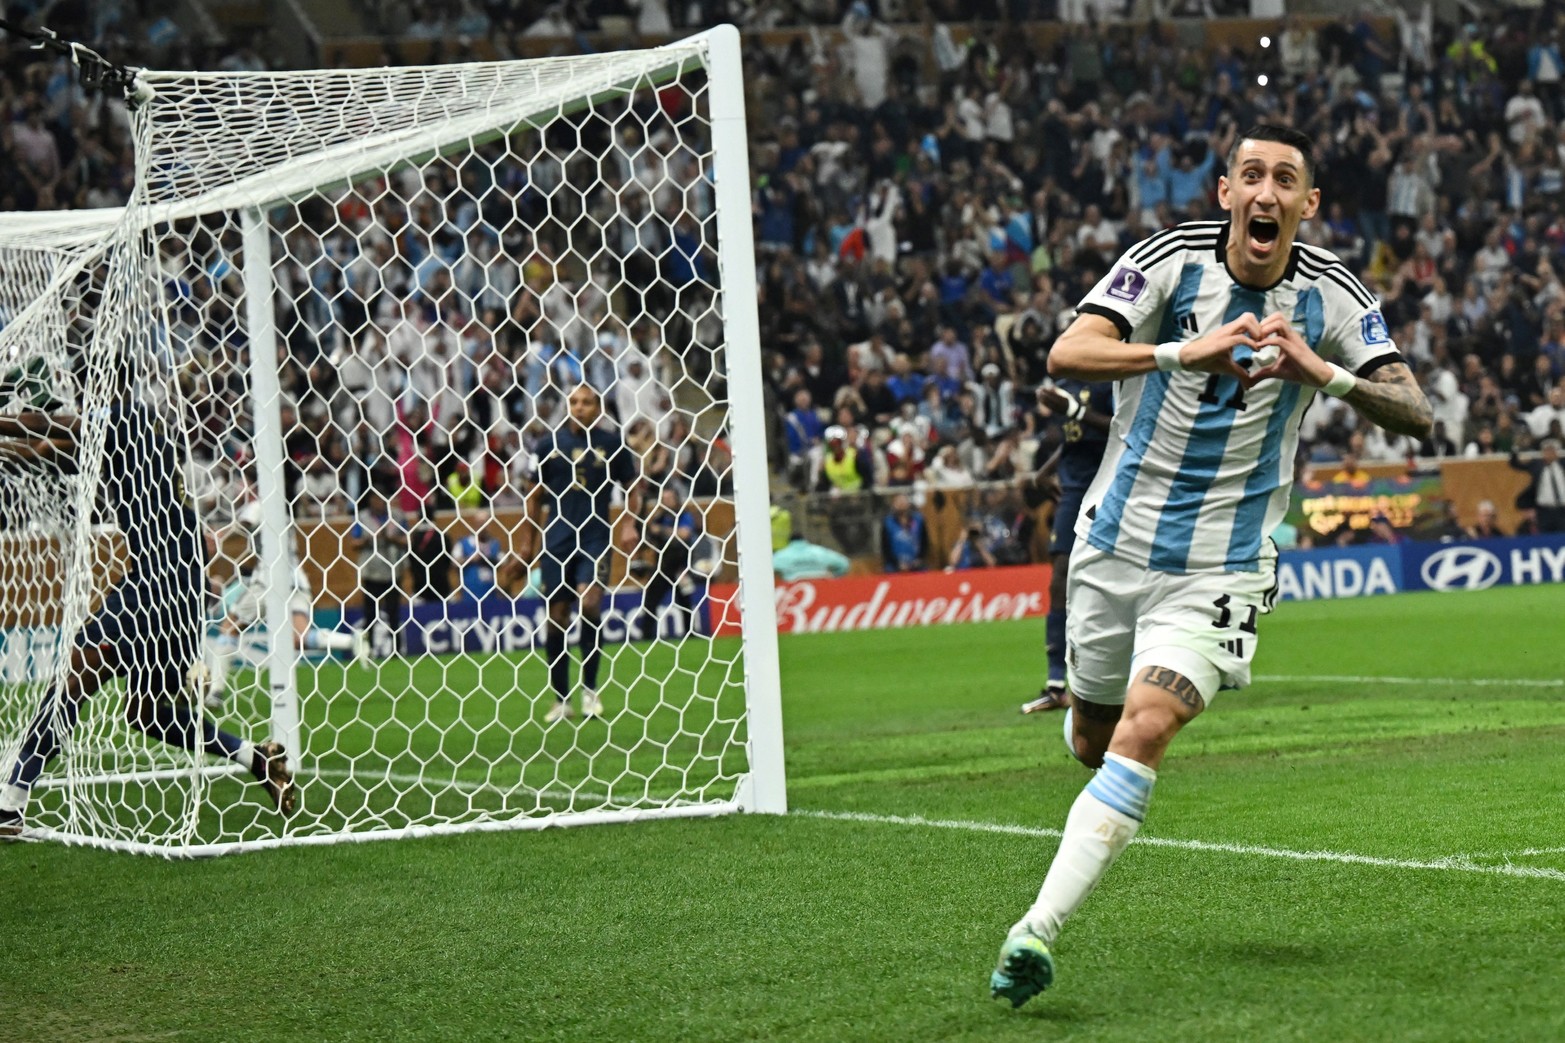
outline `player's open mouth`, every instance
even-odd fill
[[[1252,243],[1265,249],[1275,242],[1280,233],[1280,225],[1275,218],[1260,215],[1250,218],[1247,227],[1248,233]]]

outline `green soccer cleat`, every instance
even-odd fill
[[[1007,998],[1016,1009],[1050,986],[1054,978],[1054,962],[1048,946],[1023,923],[1013,927],[1001,949],[997,965],[990,978],[991,999]]]

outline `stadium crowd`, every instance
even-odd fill
[[[1489,6],[1477,21],[1448,25],[1419,15],[1309,23],[1290,17],[1247,49],[1182,47],[1174,24],[1069,24],[1045,47],[1031,34],[984,23],[960,44],[939,4],[919,22],[894,3],[747,6],[750,26],[817,23],[811,32],[745,37],[758,282],[777,476],[802,491],[951,488],[1024,476],[1052,449],[1052,424],[1031,393],[1076,302],[1128,245],[1178,221],[1216,216],[1215,182],[1235,133],[1258,120],[1291,123],[1312,135],[1326,208],[1299,236],[1336,251],[1383,300],[1386,323],[1436,408],[1435,433],[1421,445],[1355,423],[1354,412],[1325,397],[1305,416],[1300,463],[1353,455],[1366,462],[1528,450],[1565,424],[1565,263],[1564,4]],[[654,469],[698,496],[724,491],[728,460],[725,432],[694,417],[721,388],[709,191],[699,162],[664,131],[673,112],[644,111],[597,127],[605,141],[635,125],[652,146],[582,195],[581,210],[614,219],[611,186],[650,185],[603,237],[616,261],[608,277],[561,215],[526,203],[583,174],[588,154],[519,144],[491,182],[475,188],[472,168],[435,164],[399,183],[400,209],[339,199],[335,215],[306,215],[287,236],[279,278],[291,291],[284,382],[292,483],[325,513],[340,509],[373,483],[414,506],[442,496],[450,506],[513,499],[516,464],[556,408],[546,387],[584,378],[598,385]],[[112,108],[81,93],[63,65],[12,51],[0,81],[2,208],[97,206],[121,202],[131,174],[128,140]],[[193,230],[189,246],[201,269],[170,288],[179,306],[218,481],[242,485],[247,447],[242,343],[219,304],[234,230]],[[407,37],[486,32],[504,54],[513,33],[577,32],[623,16],[647,30],[697,28],[732,15],[717,5],[564,5],[523,26],[511,4],[371,4]],[[93,6],[99,38],[130,44],[159,23],[129,3]],[[249,46],[214,53],[175,41],[169,63],[251,69],[265,64]],[[1049,14],[1055,5],[1022,3],[1023,14]]]

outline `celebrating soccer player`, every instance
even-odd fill
[[[549,725],[571,717],[566,636],[573,606],[579,606],[581,670],[581,710],[584,717],[600,717],[604,711],[596,686],[601,656],[601,609],[611,556],[611,491],[616,482],[625,490],[629,515],[639,515],[640,467],[636,457],[615,427],[603,418],[601,395],[588,384],[575,386],[568,398],[568,418],[541,439],[526,466],[526,514],[542,532],[541,556],[529,547],[523,557],[536,561],[549,614],[545,644],[551,688],[557,699],[544,718]],[[621,542],[634,544],[634,528],[629,528]]]
[[[1331,253],[1294,242],[1299,223],[1318,212],[1310,138],[1294,130],[1262,124],[1232,145],[1218,195],[1229,221],[1187,223],[1158,233],[1130,249],[1080,304],[1078,317],[1049,353],[1052,376],[1121,381],[1107,452],[1085,499],[1069,570],[1068,663],[1072,754],[1098,771],[1071,807],[1056,854],[1032,908],[1009,931],[990,981],[992,994],[1018,1006],[1052,983],[1055,936],[1140,828],[1167,745],[1222,690],[1246,685],[1257,641],[1257,621],[1273,600],[1276,550],[1268,537],[1287,507],[1300,421],[1317,391],[1341,398],[1366,419],[1392,431],[1423,437],[1431,425],[1431,409],[1389,336],[1378,302]]]
[[[205,548],[196,513],[187,499],[176,450],[153,413],[125,390],[108,412],[103,440],[101,489],[124,542],[128,572],[76,634],[64,683],[52,689],[27,727],[15,758],[0,783],[0,836],[19,836],[30,790],[77,724],[81,703],[114,677],[124,677],[127,690],[125,713],[130,725],[163,742],[228,759],[250,771],[264,788],[273,805],[286,816],[296,808],[296,790],[279,742],[251,743],[222,730],[192,710],[190,701],[199,697],[201,635],[204,628]],[[7,457],[29,457],[52,465],[77,467],[79,444],[85,434],[81,418],[64,414],[28,413],[0,418]]]

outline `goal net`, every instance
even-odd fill
[[[0,805],[24,792],[28,834],[139,851],[193,855],[286,844],[784,808],[761,386],[738,33],[728,27],[656,50],[441,67],[247,74],[141,72],[151,97],[132,111],[138,180],[123,211],[0,217],[0,416],[44,415],[71,436],[43,456],[0,441]],[[297,810],[281,815],[266,776],[268,754],[294,774]],[[743,640],[710,636],[725,615],[742,619]],[[96,654],[117,665],[83,685],[82,664]],[[708,587],[736,580],[739,594],[719,602]]]

